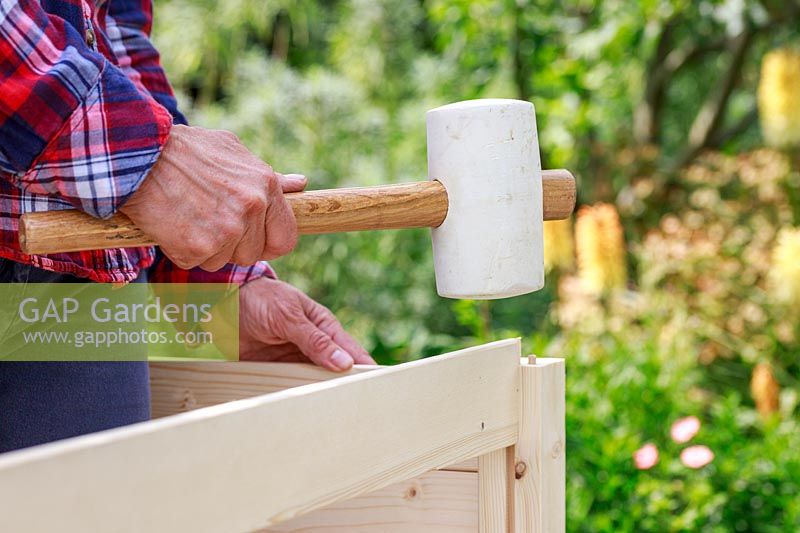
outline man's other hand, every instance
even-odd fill
[[[331,311],[313,300],[295,287],[277,280],[262,278],[246,284],[240,289],[240,360],[299,362],[310,362],[334,371],[346,371],[354,364],[376,364],[363,347],[346,332]]]
[[[250,265],[259,260],[275,258],[291,251],[297,242],[296,221],[283,193],[303,191],[307,180],[301,175],[281,175],[249,151],[232,132],[174,125],[158,160],[139,188],[127,201],[120,210],[156,241],[169,259],[181,268],[189,269],[198,266],[209,271],[218,270],[228,263]]]

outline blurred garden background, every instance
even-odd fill
[[[307,173],[311,189],[420,180],[426,176],[425,110],[447,103],[479,97],[520,98],[535,103],[544,167],[572,169],[579,181],[579,208],[573,221],[546,224],[547,288],[534,295],[493,302],[451,301],[436,297],[428,232],[412,231],[305,237],[293,254],[274,263],[281,276],[331,308],[381,363],[390,364],[508,336],[521,336],[528,352],[567,358],[568,524],[572,531],[800,531],[800,72],[800,3],[795,0],[578,0],[562,1],[328,0],[156,0],[154,38],[185,112],[194,125],[230,129],[279,171]]]

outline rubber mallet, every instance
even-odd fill
[[[574,208],[576,191],[574,177],[566,170],[541,171],[534,107],[527,101],[487,99],[461,102],[433,109],[427,115],[429,181],[385,186],[310,191],[288,194],[287,198],[295,214],[300,234],[316,234],[366,230],[431,227],[438,294],[446,297],[487,299],[515,296],[540,289],[544,283],[542,221],[568,218]],[[125,215],[117,214],[106,220],[96,219],[77,210],[26,213],[21,217],[19,232],[20,245],[26,254],[44,254],[158,244],[140,230]]]

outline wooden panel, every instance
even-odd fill
[[[519,441],[516,447],[517,475],[515,486],[516,499],[515,512],[515,525],[517,533],[559,533],[565,531],[565,372],[563,360],[538,358],[535,364],[523,364],[521,371],[521,401]]]
[[[494,533],[511,532],[511,515],[512,511],[510,494],[514,487],[510,484],[513,479],[513,452],[511,448],[507,448],[493,451],[478,457],[479,498],[479,529],[481,533]]]
[[[239,532],[253,530],[423,474],[424,472],[516,443],[518,427],[519,340],[497,342],[432,358],[197,410],[154,421],[6,454],[0,458],[1,530],[34,532],[145,531]]]
[[[313,365],[293,363],[196,361],[198,362],[150,362],[151,412],[153,418],[159,418],[210,406],[269,393],[377,369],[377,366],[355,365],[348,373],[335,373]],[[439,469],[466,472],[478,472],[478,458],[472,458]]]
[[[321,509],[262,531],[261,533],[409,533],[413,532],[436,533],[474,533],[478,531],[478,479],[476,473],[434,471],[413,479],[392,485],[374,492]]]
[[[336,373],[312,365],[295,363],[198,361],[200,362],[150,362],[151,408],[153,418],[158,418],[209,406],[279,391],[295,387],[378,369],[374,366],[356,365],[348,373]]]

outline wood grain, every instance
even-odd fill
[[[160,362],[150,361],[151,418],[160,418],[228,402],[280,391],[287,389],[378,369],[380,367],[368,365],[356,365],[346,373],[337,373],[309,364],[266,362],[242,362],[212,361]],[[439,468],[439,470],[478,473],[478,458],[471,458],[466,460]]]
[[[52,532],[116,531],[121,532],[239,532],[262,528],[420,475],[433,469],[515,444],[518,430],[519,339],[487,344],[449,354],[197,410],[154,421],[62,441],[0,456],[0,531]]]
[[[530,533],[563,533],[565,529],[565,370],[563,359],[537,358],[535,364],[523,364],[521,370],[521,385],[519,441],[515,447],[517,477],[515,485],[515,531]]]
[[[479,533],[512,533],[513,516],[512,511],[513,469],[513,456],[512,447],[493,451],[478,458],[479,497]]]
[[[543,220],[547,221],[552,220],[561,220],[569,218],[572,214],[575,207],[577,196],[577,190],[576,181],[571,172],[565,169],[542,170],[543,200]]]
[[[308,191],[286,195],[297,221],[300,234],[316,234],[368,230],[395,229],[439,226],[446,217],[448,202],[444,186],[437,181],[370,187]],[[143,246],[157,244],[124,215],[119,213],[104,221],[75,210],[26,213],[20,218],[19,239],[22,250],[29,254],[43,254],[85,250]],[[575,179],[568,170],[546,170],[542,172],[544,220],[566,219],[574,208],[576,197]]]
[[[430,227],[436,227],[444,221],[448,210],[447,192],[439,181],[426,181],[404,184],[311,191],[287,194],[287,198],[295,216],[300,234],[320,234],[367,230],[376,230]]]
[[[356,365],[347,373],[336,373],[310,364],[263,362],[198,361],[194,362],[150,362],[151,412],[152,418],[159,418],[228,402],[280,391],[295,387],[375,370],[381,367],[362,365]]]
[[[442,468],[440,470],[458,471],[465,472],[478,472],[478,458],[472,458],[467,460],[452,464]]]
[[[414,532],[435,533],[476,533],[479,528],[478,478],[477,473],[433,471],[412,479],[327,507],[263,530],[259,533],[408,533]]]

